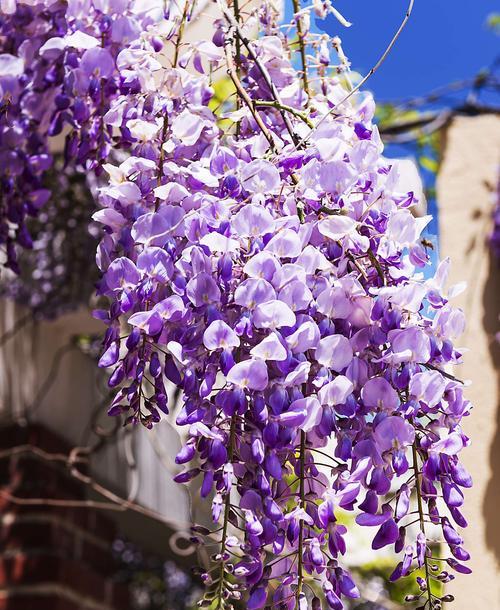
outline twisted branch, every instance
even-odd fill
[[[273,98],[281,107],[282,104],[279,93],[270,76],[266,68],[257,56],[250,41],[248,39],[243,33],[239,24],[234,17],[223,5],[221,0],[217,0],[221,11],[226,20],[234,30],[237,36],[246,48],[250,57],[261,73],[266,83],[269,88]],[[297,147],[298,143],[298,138],[294,132],[293,127],[286,113],[281,109],[279,109],[286,128],[293,142]]]
[[[337,104],[335,105],[326,113],[322,117],[315,126],[296,146],[296,148],[302,147],[309,139],[317,128],[334,112],[337,107],[341,106],[353,96],[381,66],[389,54],[405,27],[412,13],[414,4],[414,0],[410,0],[406,13],[398,29],[382,55],[376,63],[359,83]]]

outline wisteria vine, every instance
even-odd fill
[[[409,599],[430,610],[453,598],[435,585],[452,580],[454,571],[466,573],[468,554],[456,526],[467,526],[461,508],[470,478],[457,457],[468,441],[459,424],[470,411],[461,382],[446,370],[462,358],[454,342],[464,328],[464,314],[449,303],[459,288],[445,288],[449,261],[443,261],[430,279],[424,272],[429,259],[422,233],[430,218],[413,216],[414,193],[400,191],[398,162],[384,158],[371,96],[352,87],[340,39],[310,32],[310,18],[322,19],[331,13],[346,23],[328,0],[317,0],[303,8],[294,0],[294,22],[284,26],[272,1],[242,6],[220,0],[211,40],[186,42],[186,25],[197,9],[193,0],[155,4],[138,0],[83,0],[32,2],[5,2],[0,24],[3,53],[0,57],[2,190],[0,242],[6,246],[6,264],[16,270],[16,244],[30,246],[24,218],[41,208],[50,195],[40,184],[51,163],[49,138],[65,133],[65,163],[102,177],[96,220],[104,226],[96,260],[102,275],[97,291],[111,304],[95,313],[107,326],[100,366],[112,368],[108,384],[117,391],[109,413],[151,427],[169,410],[167,383],[182,389],[182,406],[176,421],[188,434],[175,462],[186,467],[175,479],[181,484],[200,478],[200,496],[212,499],[213,532],[195,526],[195,538],[214,549],[211,564],[202,573],[207,591],[199,606],[226,609],[242,598],[250,610],[272,605],[282,609],[343,608],[343,598],[359,598],[359,590],[344,563],[347,527],[340,522],[343,511],[355,511],[357,525],[374,528],[373,550],[391,546],[401,557],[390,579],[416,572],[421,594]],[[215,82],[230,78],[233,93],[218,109],[212,106]]]

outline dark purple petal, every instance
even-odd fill
[[[399,536],[399,530],[394,520],[391,518],[384,523],[383,523],[374,538],[372,543],[372,547],[374,550],[379,549],[391,544],[395,543]]]

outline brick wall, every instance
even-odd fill
[[[39,426],[11,426],[0,429],[0,610],[128,610],[129,602],[127,588],[113,579],[115,567],[111,552],[111,545],[116,531],[111,517],[102,511],[87,507],[52,505],[37,501],[43,499],[77,503],[87,498],[84,484],[71,477],[64,463],[46,460],[31,453],[9,452],[12,448],[31,445],[50,453],[67,454],[69,449],[58,437]],[[23,504],[13,501],[12,497],[23,499]]]

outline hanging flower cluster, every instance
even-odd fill
[[[12,299],[24,306],[28,306],[36,319],[54,319],[60,315],[76,309],[89,302],[95,290],[95,285],[98,280],[98,271],[94,264],[89,265],[89,258],[94,253],[98,243],[99,230],[96,224],[91,221],[91,217],[96,208],[96,203],[82,173],[75,171],[72,165],[65,167],[61,154],[54,158],[53,166],[45,174],[43,183],[50,193],[50,197],[34,218],[28,219],[28,228],[33,236],[33,246],[19,257],[19,275],[9,274],[0,284],[0,296]]]
[[[55,3],[49,6],[40,5],[32,7],[21,4],[10,13],[0,12],[0,39],[1,43],[0,66],[0,227],[0,245],[5,251],[2,262],[13,271],[18,272],[16,245],[31,249],[32,240],[26,225],[26,216],[34,216],[46,202],[50,193],[43,186],[43,173],[51,166],[52,160],[48,150],[47,138],[43,136],[49,129],[53,101],[56,93],[54,83],[58,78],[58,65],[49,65],[38,52],[48,36],[57,36],[64,17],[64,11],[61,3]]]
[[[460,361],[461,355],[453,343],[464,327],[464,315],[448,302],[458,289],[445,290],[448,260],[441,263],[433,277],[424,279],[428,256],[420,236],[431,217],[413,217],[414,193],[401,192],[397,162],[384,158],[371,96],[351,88],[339,40],[307,31],[311,9],[299,11],[289,28],[278,27],[278,14],[269,0],[250,12],[222,2],[211,40],[185,43],[185,27],[195,8],[190,1],[166,3],[166,13],[134,10],[145,2],[72,0],[65,12],[65,35],[48,39],[37,53],[62,69],[60,109],[52,115],[52,133],[70,125],[66,148],[67,160],[110,176],[99,192],[100,209],[93,217],[105,227],[96,258],[102,274],[98,292],[109,298],[110,308],[95,313],[107,326],[100,366],[112,368],[109,385],[118,389],[109,413],[150,427],[168,410],[166,380],[182,390],[182,407],[176,423],[187,428],[187,441],[175,459],[187,468],[175,478],[182,484],[200,477],[202,498],[212,497],[213,532],[195,528],[214,547],[213,565],[202,574],[208,590],[200,605],[225,609],[244,596],[249,610],[271,605],[288,609],[343,608],[343,598],[358,598],[358,590],[344,563],[346,527],[339,522],[342,511],[356,511],[356,523],[373,529],[373,550],[391,546],[402,556],[391,577],[395,580],[420,568],[421,607],[437,609],[452,596],[437,597],[435,581],[449,582],[453,570],[466,573],[468,554],[455,527],[467,525],[461,511],[464,489],[472,484],[457,455],[468,442],[459,424],[470,408],[461,383],[443,369]],[[209,108],[215,79],[230,77],[235,91],[218,113]],[[317,0],[313,8],[319,19],[333,11],[330,2]],[[434,540],[442,539],[450,551],[445,557],[433,557]]]
[[[49,0],[34,2],[26,0],[2,3],[0,14],[0,186],[2,193],[0,200],[0,245],[4,250],[2,263],[18,274],[17,247],[32,248],[33,242],[26,220],[36,215],[47,202],[51,192],[44,183],[44,176],[53,163],[49,141],[63,132],[67,134],[64,153],[66,163],[85,171],[93,170],[99,175],[103,161],[110,152],[111,135],[101,120],[117,90],[120,77],[116,62],[117,53],[132,39],[137,38],[148,24],[156,21],[159,11],[152,2],[132,2],[117,0],[105,0],[101,2]]]

